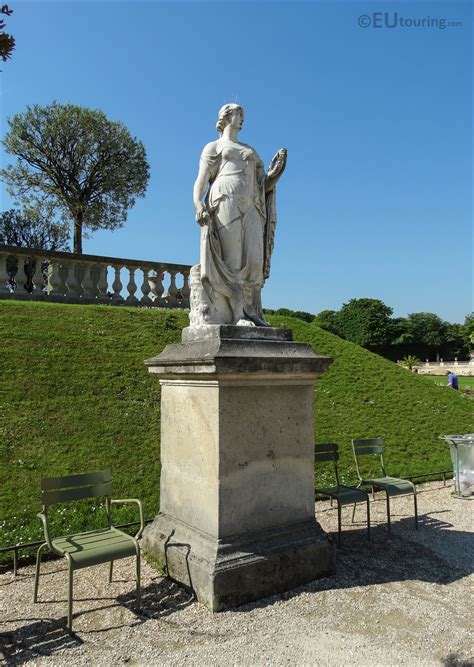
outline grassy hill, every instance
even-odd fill
[[[155,516],[159,506],[159,484],[160,392],[158,380],[147,372],[142,360],[158,353],[169,343],[179,341],[181,329],[187,325],[187,314],[181,311],[9,301],[0,301],[0,325],[2,348],[0,359],[0,516],[3,545],[42,538],[36,513],[39,509],[39,478],[111,467],[113,472],[115,497],[141,497],[144,502],[146,516]],[[316,383],[315,441],[338,441],[343,451],[341,466],[345,481],[355,481],[350,442],[353,437],[385,436],[387,451],[386,462],[390,474],[406,475],[449,468],[450,461],[446,446],[438,440],[438,434],[472,431],[472,401],[454,391],[438,386],[356,346],[300,320],[271,315],[272,325],[293,329],[295,339],[309,342],[315,349],[334,358],[332,366]],[[68,530],[84,527],[84,515],[80,510],[64,514]],[[135,520],[134,509],[117,510],[118,520]]]

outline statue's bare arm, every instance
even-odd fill
[[[209,169],[201,163],[197,179],[196,180],[193,191],[193,197],[196,214],[196,221],[202,225],[209,223],[209,214],[202,200],[209,185],[210,173]]]
[[[196,221],[201,225],[207,225],[210,221],[210,215],[203,201],[204,196],[208,188],[211,177],[211,171],[205,159],[201,159],[200,162],[198,175],[193,190],[193,198],[196,214]],[[203,152],[203,156],[209,155],[211,157],[215,157],[215,148],[213,143],[206,146]]]

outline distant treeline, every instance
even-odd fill
[[[451,323],[443,320],[436,314],[427,312],[411,313],[407,317],[393,318],[393,309],[377,299],[363,298],[349,300],[339,311],[325,310],[315,315],[305,311],[295,311],[284,307],[276,310],[266,309],[265,313],[294,317],[316,325],[346,340],[360,345],[389,359],[396,360],[412,355],[422,359],[468,359],[470,350],[474,345],[474,313],[467,314],[463,324]]]

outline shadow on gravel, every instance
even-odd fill
[[[451,653],[442,660],[441,664],[445,667],[473,667],[474,663],[474,657],[469,659],[465,660],[455,653]]]
[[[452,583],[469,575],[474,571],[473,562],[452,564],[452,556],[457,552],[472,553],[474,546],[474,534],[462,531],[452,530],[452,524],[433,518],[431,511],[430,515],[419,516],[419,532],[415,531],[413,518],[402,518],[392,524],[392,536],[388,537],[386,524],[381,523],[373,527],[370,541],[367,540],[365,529],[351,530],[348,526],[343,527],[341,548],[337,549],[336,555],[337,565],[335,574],[312,582],[287,592],[236,608],[235,612],[246,612],[251,609],[265,607],[279,601],[293,598],[304,592],[315,592],[368,586],[393,582],[414,581],[422,581],[444,585]],[[446,557],[442,558],[425,544],[436,540]],[[331,538],[336,539],[337,535],[333,533]]]
[[[58,620],[44,620],[32,619],[33,623],[24,625],[11,632],[0,633],[0,663],[3,658],[6,664],[13,665],[20,664],[46,656],[51,656],[59,651],[63,651],[80,646],[83,642],[76,634],[68,632],[64,617]],[[111,600],[111,605],[96,607],[74,613],[73,622],[80,616],[84,616],[122,605],[135,614],[136,620],[113,626],[109,624],[99,628],[87,629],[87,634],[92,634],[106,632],[124,627],[135,627],[153,618],[161,618],[169,615],[193,603],[195,598],[193,594],[183,589],[173,582],[166,579],[160,579],[142,589],[142,607],[138,613],[135,606],[136,600],[134,592],[112,598],[90,598],[91,601],[104,600]],[[61,664],[65,664],[67,660],[66,654],[61,654]],[[28,620],[22,618],[22,623]],[[80,598],[75,598],[76,603]]]
[[[117,602],[125,606],[136,614],[142,623],[151,618],[162,618],[178,611],[192,604],[195,600],[193,593],[179,586],[174,582],[166,578],[162,578],[154,581],[141,591],[141,606],[140,611],[136,611],[135,591],[126,594],[117,596]]]
[[[344,530],[342,536],[342,547],[337,552],[337,561],[338,573],[327,581],[334,579],[337,587],[347,587],[413,580],[442,584],[448,584],[470,575],[474,570],[472,560],[465,563],[455,562],[454,555],[458,552],[471,553],[474,546],[474,534],[452,529],[452,524],[434,517],[430,514],[419,516],[419,532],[414,531],[414,520],[410,518],[403,518],[393,524],[391,537],[388,537],[386,524],[379,524],[372,529],[372,540],[368,542],[363,531]],[[435,541],[441,546],[445,559],[429,548],[429,543]]]
[[[471,553],[474,546],[474,535],[468,532],[453,530],[451,524],[430,516],[419,516],[419,532],[415,532],[413,518],[402,518],[393,525],[392,536],[388,537],[386,525],[380,524],[373,528],[371,542],[367,541],[363,532],[349,530],[343,531],[341,548],[337,552],[337,575],[328,578],[328,583],[333,579],[333,584],[324,588],[344,588],[393,582],[415,580],[446,585],[470,575],[474,570],[472,561],[463,563],[454,558],[456,552]],[[429,547],[429,543],[435,540],[442,548],[443,558]]]
[[[61,650],[78,647],[83,643],[77,636],[68,632],[66,628],[64,618],[57,621],[40,620],[28,625],[24,625],[11,632],[0,633],[0,654],[8,665],[21,664],[31,660],[37,660],[42,657],[51,656]]]

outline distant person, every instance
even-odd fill
[[[448,371],[448,387],[450,387],[457,390],[459,389],[458,379],[455,373],[449,370]]]

